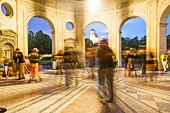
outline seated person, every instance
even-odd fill
[[[13,67],[12,69],[13,65],[13,62],[10,62],[8,65],[8,70],[7,75],[9,76],[13,76],[14,72],[13,71]]]
[[[0,72],[4,72],[4,62],[0,62]]]
[[[0,61],[0,77],[3,76],[5,70],[4,63]]]

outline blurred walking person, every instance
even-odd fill
[[[54,52],[52,56],[52,69],[55,70],[57,65],[56,66],[56,61],[57,57],[56,59],[57,54]]]
[[[114,64],[113,61],[112,56],[114,56],[114,55],[113,51],[109,48],[105,38],[100,41],[100,46],[97,51],[97,56],[99,60],[99,68],[98,72],[99,82],[99,93],[102,99],[101,102],[105,102],[112,103],[114,101],[113,98],[113,76],[114,76],[113,72],[113,68]],[[107,81],[107,85],[106,87],[105,84],[105,77]],[[107,94],[106,88],[107,86],[108,90],[109,94]]]
[[[59,50],[58,54],[57,52],[56,61],[56,67],[57,73],[58,75],[60,71],[61,76],[63,73],[62,68],[63,58],[64,54],[63,50]]]
[[[163,67],[164,71],[167,72],[167,67],[166,69],[168,58],[168,56],[166,52],[164,52],[160,57]]]
[[[16,50],[15,49],[13,56],[13,66],[12,67],[14,74],[15,77],[18,77],[18,71],[19,73],[18,64],[19,60],[18,59],[18,55]]]
[[[127,51],[123,52],[124,64],[124,77],[128,76],[127,75],[128,69],[127,63],[128,65],[128,57],[129,53],[130,52]]]
[[[25,64],[24,68],[25,70],[25,74],[28,73],[29,75],[30,71],[30,59],[29,61],[28,56],[25,56]]]
[[[31,74],[30,72],[31,76],[28,82],[29,83],[33,80],[37,81],[35,82],[40,82],[42,79],[38,73],[38,63],[42,58],[40,54],[38,54],[39,50],[37,48],[33,48],[32,52],[29,56],[31,70]]]
[[[74,71],[76,65],[77,59],[76,52],[75,52],[73,47],[69,47],[71,48],[68,48],[68,50],[64,52],[64,58],[63,56],[64,59],[63,68],[65,72],[66,87],[67,86],[68,86],[72,84],[73,82],[73,78],[75,78],[75,85],[78,85],[78,81],[76,75],[75,74],[72,75],[73,72],[75,73],[75,69]],[[74,75],[76,76],[72,76]]]
[[[136,56],[136,54],[134,48],[130,48],[130,52],[128,56],[128,65],[127,63],[128,70],[128,77],[137,77],[137,74],[135,69],[135,65],[133,64],[135,64],[134,59]]]

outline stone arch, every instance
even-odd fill
[[[108,39],[110,39],[109,35],[110,37],[109,32],[110,31],[109,27],[110,29],[109,22],[105,21],[107,20],[101,19],[93,18],[87,21],[86,22],[84,25],[83,33],[89,25],[95,23],[100,23],[106,26],[106,27],[108,31]],[[110,42],[110,40],[107,41]],[[110,43],[109,42],[109,44],[110,44]]]
[[[167,19],[170,13],[170,5],[169,1],[167,4],[164,5],[166,6],[162,6],[163,8],[161,11],[158,22],[159,28],[158,26],[159,30],[158,28],[159,33],[158,31],[159,35],[158,33],[159,45],[160,45],[159,48],[160,46],[159,51],[161,55],[164,51],[168,50],[167,49],[167,36],[166,35],[167,31],[167,27],[168,23],[167,25]]]
[[[140,17],[140,18],[144,19],[144,20],[146,24],[147,27],[148,18],[147,20],[147,17],[145,15],[140,13],[141,14],[136,13],[132,15],[130,15],[128,14],[122,17],[118,23],[119,32],[126,21],[132,18]]]
[[[160,13],[158,14],[160,14],[158,18],[159,18],[159,23],[165,22],[166,24],[166,18],[167,20],[170,10],[169,12],[170,8],[170,2],[167,0],[168,1],[163,3],[165,4],[162,6],[161,5],[162,9],[160,9]]]
[[[29,21],[32,17],[39,17],[44,19],[50,24],[52,31],[55,31],[55,26],[54,25],[56,24],[53,23],[53,19],[48,15],[45,13],[46,14],[39,12],[41,11],[33,11],[35,12],[30,12],[26,18],[25,22],[26,22],[27,25]]]
[[[121,29],[122,29],[122,27],[127,20],[138,17],[142,18],[145,22],[146,23],[146,27],[147,27],[148,20],[147,17],[143,13],[135,12],[133,14],[128,14],[124,16],[120,19],[120,21],[118,22],[118,29],[119,31],[116,31],[120,33],[118,35],[119,35],[119,37],[121,38]],[[146,32],[146,35],[147,35],[147,32]],[[121,46],[121,45],[120,45]],[[121,48],[121,47],[120,48]]]
[[[160,12],[158,16],[158,43],[157,48],[158,46],[158,51],[157,56],[159,57],[163,52],[167,51],[167,38],[166,33],[167,35],[167,24],[168,26],[167,21],[168,16],[170,13],[170,4],[168,0],[166,1],[161,1],[164,2],[159,10],[161,10],[158,12]],[[162,67],[160,59],[158,59],[158,68],[159,70],[163,70],[163,67]]]
[[[5,57],[7,59],[13,59],[14,47],[14,45],[9,41],[4,41],[2,48],[2,57]]]
[[[53,22],[55,22],[53,18],[52,20],[52,17],[48,14],[44,12],[44,13],[40,11],[32,11],[34,12],[29,12],[26,18],[25,19],[25,23],[26,27],[27,27],[25,31],[26,33],[25,34],[26,36],[24,37],[27,37],[27,32],[28,24],[29,20],[33,17],[39,17],[45,19],[50,25],[52,30],[51,34],[52,32],[52,54],[55,50],[55,53],[57,51],[56,36],[56,32],[55,23]],[[27,42],[24,44],[28,44],[28,42]],[[26,46],[28,47],[28,45]],[[26,49],[28,50],[28,48]]]
[[[15,42],[11,40],[7,40],[5,41],[4,41],[0,44],[4,45],[7,44],[12,46],[12,47],[16,48],[16,42]]]
[[[121,49],[122,51],[121,44],[121,31],[122,27],[126,21],[132,18],[140,17],[140,18],[144,19],[144,20],[146,24],[147,27],[148,18],[147,20],[147,18],[143,13],[135,12],[134,11],[132,15],[132,13],[126,15],[122,17],[118,23],[118,25],[117,29],[118,27],[117,31],[118,29],[117,34],[118,42],[119,46],[118,44],[119,48],[118,52],[117,55],[118,53],[119,65],[121,68],[122,64],[121,61],[122,63],[122,58],[121,51],[122,53]]]
[[[93,23],[100,23],[105,25],[109,33],[109,23],[106,21],[102,19],[93,18],[85,22],[83,30],[85,31],[88,26]],[[94,20],[95,20],[95,21],[94,22]]]

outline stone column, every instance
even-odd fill
[[[76,49],[77,51],[81,51],[83,55],[84,65],[86,65],[85,62],[85,31],[83,31],[87,28],[83,28],[87,26],[84,26],[83,16],[82,12],[80,12],[75,14],[76,28]]]
[[[121,67],[122,65],[121,61],[122,62],[121,47],[121,33],[117,28],[117,23],[118,25],[117,21],[117,17],[116,15],[118,14],[114,13],[110,13],[109,15],[110,21],[109,25],[111,26],[107,26],[108,28],[108,41],[109,41],[108,43],[111,48],[115,54],[118,60],[118,67]]]
[[[77,24],[76,27],[77,25],[76,34],[76,48],[78,51],[82,51],[84,54],[85,48],[85,41],[84,32],[82,26],[83,26],[82,21],[83,20],[77,20]]]
[[[151,60],[150,53],[151,51],[154,56],[153,60],[155,61],[155,65],[153,65],[157,67],[155,68],[159,68],[156,66],[158,66],[157,61],[160,59],[158,54],[157,56],[158,51],[159,52],[158,42],[159,44],[158,34],[157,36],[158,26],[157,22],[158,20],[157,4],[156,0],[155,2],[152,2],[152,4],[148,4],[148,8],[147,12],[148,16],[148,21],[145,23],[147,24],[146,27],[147,32],[146,37],[147,35],[146,40],[146,49],[147,51],[146,56],[146,60]]]
[[[24,55],[28,55],[28,25],[25,25],[24,27],[24,31],[23,44],[24,45],[22,49],[22,51]]]
[[[166,37],[167,30],[166,32],[167,28],[167,25],[169,24],[165,23],[160,23],[159,27],[160,31],[159,29],[160,32],[157,33],[159,33],[158,40],[159,38],[158,42],[158,46],[157,44],[158,48],[158,54],[157,52],[158,60],[158,70],[163,70],[162,64],[160,60],[161,53],[162,55],[166,50],[167,52],[167,35]]]
[[[52,32],[52,55],[55,51],[57,54],[58,50],[58,43],[57,45],[58,41],[57,38],[56,31],[52,31],[51,34]]]
[[[28,46],[25,41],[26,41],[27,33],[27,26],[25,25],[25,21],[24,16],[25,18],[25,12],[24,8],[26,7],[22,6],[24,7],[20,6],[20,8],[18,4],[17,6],[17,13],[16,11],[17,15],[17,18],[16,16],[17,20],[16,18],[17,22],[17,27],[18,41],[18,45],[17,43],[18,47],[19,49],[20,47],[21,53],[22,51],[24,55],[27,54],[28,54],[28,49],[27,51],[25,47]]]
[[[56,45],[55,49],[56,48],[55,52],[58,52],[58,50],[63,49],[64,51],[64,38],[65,38],[63,34],[64,32],[64,28],[63,30],[64,25],[63,16],[64,18],[64,13],[62,13],[58,12],[57,15],[57,25],[56,30],[57,28],[56,32],[57,31],[55,34],[56,34],[55,39],[56,37],[55,42],[55,47]]]
[[[122,51],[121,40],[121,36],[122,32],[120,30],[118,33],[117,31],[117,36],[118,34],[117,39],[118,39],[117,44],[118,44],[117,48],[117,52],[118,66],[121,67],[122,67]]]
[[[157,23],[157,7],[156,2],[154,3],[153,4],[149,6],[148,11],[149,17],[148,21],[149,20],[146,26],[147,33],[146,36],[147,36],[146,43],[146,48],[149,53],[150,51],[153,52],[155,60],[157,59],[157,53],[156,55],[157,51],[157,46],[156,46],[158,42],[157,35],[157,26],[158,28]]]
[[[160,42],[159,48],[159,52],[162,53],[166,51],[167,51],[167,35],[166,37],[167,30],[166,32],[167,28],[167,25],[169,24],[165,23],[160,23],[160,37],[159,44]]]

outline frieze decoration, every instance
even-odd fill
[[[169,0],[160,0],[158,4],[159,10],[164,10],[166,4],[164,4],[169,2]]]
[[[75,48],[76,43],[75,40],[76,42],[75,38],[69,37],[71,38],[66,38],[64,39],[65,45],[65,47],[71,47]]]
[[[145,13],[145,15],[147,11],[146,7],[137,7],[139,8],[134,8],[134,11],[137,12]]]
[[[59,5],[57,5],[57,9],[60,10],[64,9],[63,8],[63,5],[61,4]]]
[[[96,14],[92,15],[90,14],[84,15],[83,19],[84,17],[84,21],[87,21],[93,18],[93,19],[98,20],[102,19],[106,21],[109,21],[109,17],[108,13],[104,13],[100,14]]]
[[[28,3],[26,4],[30,4],[30,2],[33,2],[41,4],[52,8],[57,8],[56,5],[57,7],[57,3],[53,1],[53,2],[49,0],[23,0],[21,1]]]
[[[29,6],[26,8],[27,10],[26,9],[27,13],[33,12],[36,11],[37,11],[41,8],[37,6],[36,8],[31,8],[33,7]]]
[[[73,32],[65,32],[64,35],[64,37],[75,37],[75,33]]]
[[[119,9],[130,6],[131,5],[143,2],[147,1],[145,0],[128,0],[118,3],[117,4],[117,9]]]
[[[71,6],[63,6],[63,10],[66,11],[74,12],[75,10],[75,8]]]

